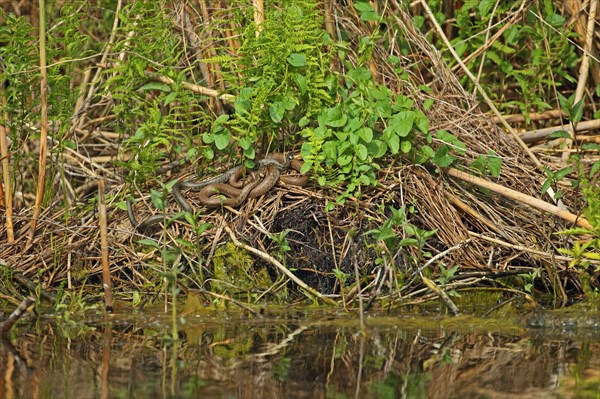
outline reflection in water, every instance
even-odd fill
[[[491,398],[530,397],[594,397],[600,388],[600,332],[595,329],[574,333],[553,329],[531,329],[504,321],[493,326],[470,318],[435,321],[398,316],[367,319],[367,334],[361,334],[358,321],[347,314],[328,315],[320,319],[291,316],[260,320],[228,314],[207,318],[188,317],[180,326],[180,340],[173,346],[162,338],[170,331],[169,323],[161,315],[128,315],[114,316],[106,323],[96,321],[65,326],[55,322],[40,322],[31,326],[19,325],[9,341],[5,339],[0,346],[1,398],[146,398],[150,397],[207,398],[452,398],[487,397]]]

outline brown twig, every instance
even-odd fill
[[[255,248],[240,242],[230,227],[224,224],[224,228],[229,234],[232,241],[236,246],[256,255],[272,264],[292,281],[305,291],[312,296],[320,299],[324,302],[330,305],[337,306],[337,303],[333,300],[323,295],[305,283],[292,273],[277,260],[268,254]]]
[[[6,210],[5,213],[6,220],[7,240],[8,244],[14,242],[13,212],[12,195],[12,188],[10,179],[8,145],[7,131],[8,121],[8,113],[5,113],[3,124],[0,124],[0,155],[2,163],[2,176],[4,183],[4,187],[2,186],[2,182],[0,179],[0,200],[4,205]],[[4,102],[4,96],[0,101]]]
[[[545,138],[551,134],[558,131],[566,131],[572,134],[573,130],[572,125],[568,124],[568,125],[548,127],[529,131],[520,134],[522,140],[526,142],[530,142],[539,140]],[[600,128],[600,119],[596,119],[594,120],[585,121],[577,123],[576,128],[577,132],[587,131],[590,130]]]
[[[581,59],[578,82],[575,94],[574,102],[576,105],[581,99],[582,101],[588,78],[590,65],[590,58],[589,54],[592,49],[593,36],[596,18],[596,12],[598,0],[591,0],[586,32],[584,50]],[[572,128],[570,131],[570,138],[565,140],[565,146],[568,150],[572,145],[576,138],[576,133]],[[562,160],[566,162],[571,153],[567,151],[562,153]]]
[[[32,297],[28,296],[21,303],[9,316],[6,320],[0,323],[0,335],[5,333],[9,331],[12,327],[26,312],[30,305],[31,305],[36,301]]]
[[[469,174],[453,168],[448,168],[447,173],[462,180],[490,190],[509,198],[533,207],[553,214],[569,222],[581,227],[588,229],[593,229],[592,225],[584,218],[562,209],[556,206],[539,199],[517,191]]]
[[[110,273],[110,269],[108,247],[107,218],[105,198],[105,186],[104,179],[100,179],[98,182],[98,214],[100,231],[101,247],[101,256],[103,276],[103,284],[105,295],[106,310],[112,312],[113,308],[112,291],[112,285]]]
[[[47,75],[46,58],[45,7],[45,0],[39,0],[39,12],[40,16],[39,27],[39,34],[40,42],[39,46],[41,83],[40,83],[41,121],[39,147],[39,162],[37,188],[36,195],[27,243],[26,247],[30,247],[33,241],[37,224],[37,220],[40,214],[40,210],[43,198],[46,174],[47,144],[48,116],[47,107],[48,109],[47,96]]]

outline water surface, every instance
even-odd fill
[[[457,318],[388,313],[372,314],[367,317],[367,329],[362,334],[357,314],[313,309],[297,309],[267,313],[261,318],[239,311],[207,312],[183,315],[178,321],[179,339],[175,342],[167,338],[172,330],[170,315],[157,311],[132,313],[131,309],[123,309],[110,316],[91,316],[83,320],[48,317],[27,320],[19,324],[0,345],[0,367],[3,376],[0,395],[5,398],[353,398],[600,398],[600,324],[548,317],[482,318],[463,316]],[[586,320],[600,320],[589,314]]]

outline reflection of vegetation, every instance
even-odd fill
[[[274,369],[274,376],[278,382],[284,382],[288,381],[291,364],[292,358],[284,356],[280,358],[277,364]]]
[[[377,398],[388,399],[401,397],[412,398],[428,398],[429,396],[427,387],[431,377],[429,373],[413,373],[401,376],[392,374],[387,376],[384,381],[372,382],[370,385],[370,390],[377,394]]]

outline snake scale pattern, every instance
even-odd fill
[[[278,183],[282,183],[286,185],[305,186],[308,182],[308,177],[299,174],[303,163],[299,160],[293,158],[291,154],[286,155],[282,153],[273,153],[257,162],[256,169],[248,170],[243,166],[236,166],[217,176],[200,181],[189,180],[177,182],[172,189],[173,198],[181,209],[186,212],[193,213],[193,209],[184,196],[181,190],[199,191],[198,202],[208,208],[217,208],[223,206],[238,207],[247,199],[259,197],[267,193]],[[141,232],[154,225],[174,216],[174,214],[152,215],[139,224],[134,214],[131,199],[127,198],[127,212],[131,223],[137,231]],[[281,173],[289,169],[295,171],[296,175],[286,175]]]

